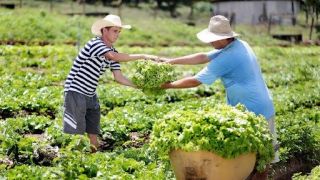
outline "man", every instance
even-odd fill
[[[257,115],[263,115],[268,121],[270,130],[275,136],[274,117],[275,113],[273,103],[267,87],[263,79],[261,71],[256,57],[253,51],[247,43],[236,38],[238,34],[232,31],[228,19],[220,15],[211,17],[208,28],[203,30],[197,34],[198,39],[203,42],[211,44],[216,50],[206,53],[199,53],[171,59],[165,58],[160,58],[160,61],[164,61],[171,64],[199,64],[208,63],[208,65],[193,77],[187,77],[173,82],[167,83],[162,86],[164,88],[189,88],[198,86],[202,84],[206,84],[210,85],[218,79],[221,79],[226,90],[228,104],[234,106],[241,102],[248,110],[253,112]],[[256,174],[254,178],[263,179],[267,178],[267,172]]]

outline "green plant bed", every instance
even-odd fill
[[[274,164],[272,164],[271,169],[269,176],[272,179],[278,180],[281,179],[294,179],[294,176],[297,176],[297,172],[300,172],[300,175],[309,173],[312,169],[312,168],[316,166],[315,164],[311,164],[310,161],[306,160],[305,157],[301,156],[299,157],[294,157],[289,160],[288,160],[285,162],[281,162]],[[307,180],[312,180],[310,179],[309,179]]]
[[[199,151],[201,150],[213,152],[225,158],[231,159],[243,154],[250,153],[257,153],[257,168],[259,171],[263,170],[268,163],[270,163],[273,158],[274,153],[272,143],[272,138],[269,132],[267,121],[261,116],[256,116],[252,113],[248,112],[243,106],[239,105],[235,108],[227,105],[216,105],[215,107],[205,106],[197,108],[172,111],[163,118],[155,123],[151,137],[151,147],[155,149],[159,154],[166,159],[170,151],[178,149],[190,152],[191,151]]]
[[[320,165],[312,169],[311,173],[308,175],[301,175],[301,173],[299,173],[295,174],[292,178],[294,180],[316,180],[320,179]]]

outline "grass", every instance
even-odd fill
[[[66,2],[54,1],[52,10],[48,1],[31,0],[23,1],[22,8],[17,8],[14,10],[1,9],[0,16],[0,41],[23,41],[29,44],[39,44],[40,41],[45,41],[50,44],[59,44],[69,42],[77,43],[82,45],[92,37],[90,30],[92,22],[102,17],[87,17],[80,15],[70,16],[64,15],[67,13],[81,13],[83,10],[83,6],[71,1]],[[168,11],[154,10],[155,4],[151,4],[140,3],[140,7],[133,7],[124,5],[119,13],[118,8],[103,6],[100,2],[95,5],[85,5],[85,12],[103,12],[115,14],[121,14],[124,23],[133,25],[133,29],[129,31],[124,30],[116,45],[119,46],[127,45],[132,46],[205,46],[196,37],[196,33],[207,27],[207,24],[211,15],[210,8],[208,3],[197,3],[195,6],[194,17],[192,20],[188,17],[189,13],[189,8],[185,6],[179,6],[177,10],[181,15],[177,18],[171,18]],[[269,46],[281,44],[282,42],[271,38],[266,25],[246,26],[248,25],[238,25],[232,28],[241,35],[241,39],[248,41],[250,45],[261,46]],[[271,34],[296,34],[302,33],[305,41],[308,36],[309,30],[305,22],[302,12],[298,17],[298,24],[295,26],[272,26]],[[196,26],[190,26],[186,24],[192,21]],[[314,40],[319,35],[314,34]]]

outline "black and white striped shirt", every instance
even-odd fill
[[[106,59],[104,55],[110,51],[118,52],[112,47],[107,47],[100,37],[97,37],[90,40],[79,53],[73,64],[73,65],[65,83],[65,92],[70,91],[74,91],[91,97],[95,95],[96,88],[98,84],[99,77],[105,72],[108,67],[111,71],[116,70],[120,70],[120,64],[114,61]]]

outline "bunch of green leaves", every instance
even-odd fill
[[[10,169],[7,171],[5,173],[6,178],[3,179],[63,179],[64,175],[65,176],[63,172],[60,168],[54,167],[33,166],[24,165],[20,165],[18,166],[13,167],[15,168]],[[1,179],[1,175],[0,177]]]
[[[161,89],[161,85],[167,82],[175,80],[176,74],[172,65],[165,63],[158,63],[150,61],[140,61],[136,63],[135,67],[136,71],[132,78],[133,83],[137,85],[140,89],[141,88],[144,93],[148,95],[159,95],[164,94],[165,90]]]
[[[35,116],[31,115],[24,118],[9,118],[4,121],[0,123],[0,154],[5,154],[19,161],[23,158],[18,156],[28,157],[32,154],[34,149],[33,144],[40,144],[40,142],[38,143],[37,139],[24,137],[22,134],[36,132],[36,131],[40,132],[51,122],[45,117],[39,116]]]
[[[280,157],[283,162],[287,162],[291,159],[302,157],[303,161],[309,164],[320,164],[320,130],[319,132],[320,124],[320,113],[319,108],[316,107],[312,109],[299,109],[293,112],[288,112],[284,115],[277,116],[276,120],[278,132],[278,139],[281,143],[280,150]]]
[[[39,157],[39,154],[36,152],[40,149],[45,146],[47,142],[41,140],[35,137],[30,136],[26,136],[26,137],[21,138],[17,144],[17,149],[18,153],[16,155],[15,160],[21,162],[25,164],[33,164],[38,163],[37,161]]]
[[[56,167],[63,170],[65,176],[69,179],[87,179],[89,178],[104,179],[156,179],[154,180],[166,179],[165,170],[163,165],[161,162],[157,164],[155,162],[145,163],[144,161],[136,160],[130,157],[126,157],[122,154],[108,153],[103,153],[99,152],[91,154],[85,154],[79,151],[67,151],[59,157],[55,159],[55,163]]]
[[[68,146],[72,140],[72,135],[64,133],[62,130],[63,129],[62,124],[57,122],[58,121],[54,121],[45,131],[45,135],[48,141],[49,141],[52,146],[57,146],[62,147],[64,148]]]
[[[17,129],[19,129],[23,127],[23,123],[18,121],[16,124],[13,120],[11,121],[0,121],[0,154],[6,154],[8,155],[13,154],[13,156],[16,156],[18,153],[17,145],[20,140],[23,137],[17,131]]]
[[[316,167],[312,169],[311,173],[308,175],[301,175],[301,173],[299,173],[295,174],[292,178],[294,180],[316,180],[320,179],[320,165],[316,166]]]
[[[213,108],[205,105],[200,108],[179,110],[173,111],[155,123],[151,137],[151,147],[166,157],[171,150],[180,149],[187,151],[196,151],[203,150],[215,153],[225,158],[234,158],[242,154],[249,153],[257,153],[257,168],[259,171],[263,170],[268,163],[273,159],[274,152],[272,144],[272,138],[269,132],[267,121],[261,116],[257,116],[252,113],[247,111],[243,106],[239,105],[235,108],[227,105],[217,105]]]
[[[291,86],[287,87],[287,86],[280,87],[274,90],[274,102],[277,115],[284,115],[288,113],[289,112],[293,112],[298,109],[301,108],[312,108],[317,107],[320,103],[320,94],[318,93],[320,90],[320,83],[314,83],[314,81],[308,81]],[[299,94],[299,96],[296,95]],[[305,93],[300,93],[303,92]]]

